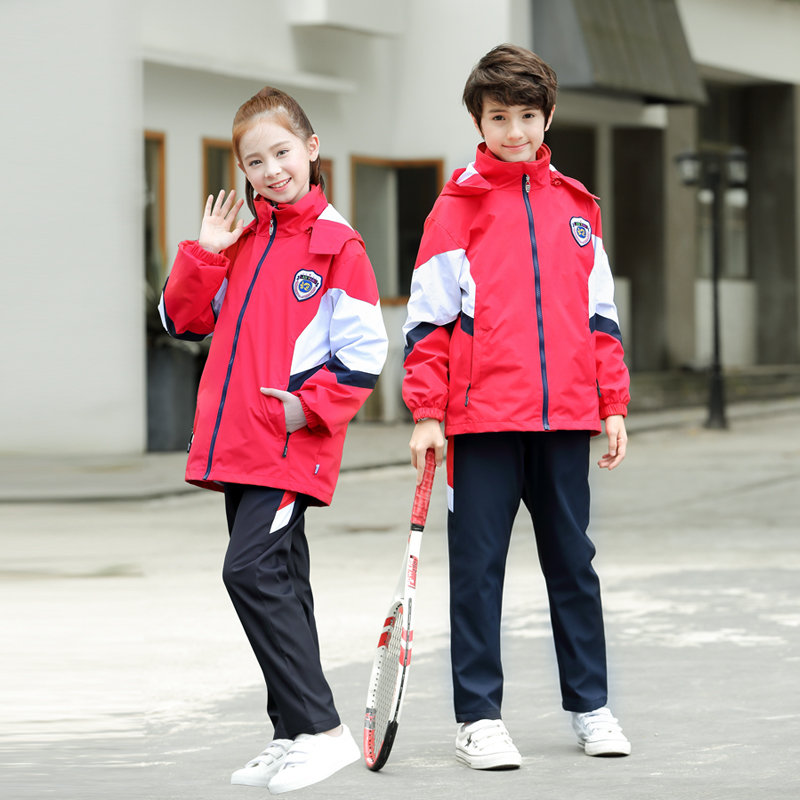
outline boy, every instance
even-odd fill
[[[628,755],[631,746],[608,709],[605,646],[599,582],[591,564],[595,549],[586,534],[589,517],[589,441],[604,421],[610,447],[598,466],[612,470],[624,459],[627,439],[624,424],[629,394],[610,269],[602,244],[599,208],[583,185],[553,170],[543,138],[554,116],[557,83],[554,71],[532,52],[506,43],[493,49],[473,68],[462,97],[482,138],[475,161],[448,181],[428,218],[415,269],[404,332],[406,343],[404,398],[417,423],[409,446],[420,477],[427,449],[435,448],[437,466],[442,464],[444,441],[439,424],[446,416],[451,639],[457,759],[475,769],[519,768],[522,759],[501,719],[503,676],[500,654],[500,624],[505,564],[513,521],[522,499],[532,516],[540,561],[548,592],[564,709],[572,712],[574,729],[587,755]]]

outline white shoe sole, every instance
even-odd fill
[[[628,741],[622,741],[610,739],[591,742],[583,742],[579,740],[578,743],[584,750],[586,755],[591,756],[628,756],[631,752],[631,743]]]
[[[351,738],[352,747],[337,761],[318,765],[315,769],[307,769],[300,767],[292,767],[279,771],[270,782],[268,787],[271,794],[279,794],[313,785],[329,777],[350,764],[360,759],[361,754],[355,742]]]
[[[265,788],[268,788],[270,782],[278,770],[270,774],[265,778],[254,778],[248,779],[245,777],[238,778],[234,775],[231,779],[231,785],[241,785]]]
[[[521,755],[517,752],[511,752],[495,753],[483,755],[475,755],[469,754],[457,748],[456,751],[456,757],[459,762],[464,764],[473,769],[488,770],[505,770],[516,769],[521,766]]]

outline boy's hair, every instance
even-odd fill
[[[536,54],[522,47],[506,43],[495,47],[484,56],[473,69],[466,83],[462,99],[469,112],[480,126],[485,101],[491,99],[507,105],[522,105],[540,109],[547,120],[556,102],[557,80],[555,71]]]
[[[237,159],[241,164],[240,144],[243,137],[252,125],[260,119],[273,119],[304,142],[309,140],[314,131],[304,111],[294,98],[278,89],[266,86],[238,109],[233,122],[232,143]],[[325,185],[321,170],[320,157],[310,163],[310,185],[319,185],[324,191]],[[252,185],[246,179],[245,194],[247,204],[253,216],[257,217],[254,201],[254,193]]]

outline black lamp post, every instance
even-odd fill
[[[722,253],[721,240],[724,221],[723,193],[728,188],[745,186],[747,181],[747,155],[742,149],[733,149],[726,152],[685,153],[675,158],[681,180],[685,186],[700,186],[712,192],[712,287],[713,309],[713,353],[709,384],[709,402],[707,428],[724,429],[728,427],[725,410],[725,395],[720,350],[720,327],[719,286]]]

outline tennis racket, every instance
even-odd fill
[[[404,559],[396,589],[380,635],[368,691],[364,727],[364,757],[368,768],[374,771],[380,770],[388,760],[398,728],[404,695],[407,688],[413,638],[413,618],[417,571],[422,535],[427,516],[435,468],[434,451],[430,448],[427,452],[423,478],[415,493],[411,519],[411,527]]]

